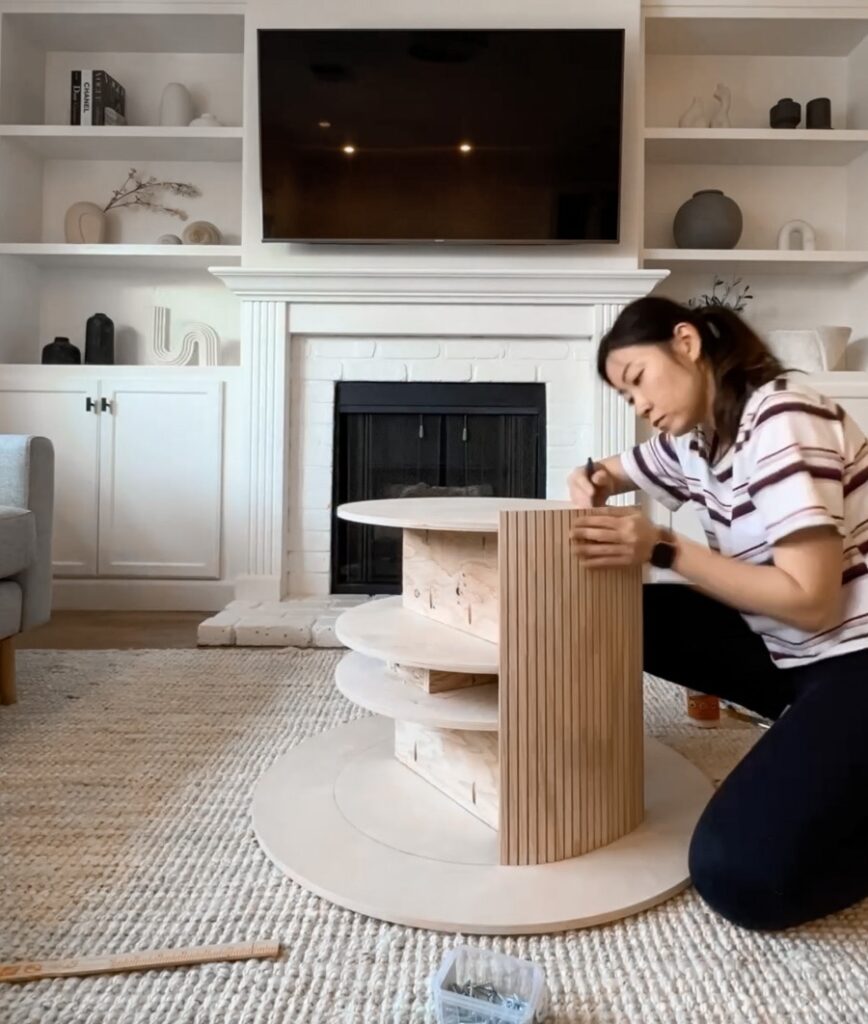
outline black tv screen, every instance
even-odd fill
[[[468,242],[529,243],[610,242],[618,240],[624,32],[616,29],[535,30],[260,30],[258,41],[263,240],[291,242]]]

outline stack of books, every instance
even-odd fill
[[[73,70],[71,74],[71,105],[70,124],[75,125],[126,125],[125,112],[125,89],[104,70]]]

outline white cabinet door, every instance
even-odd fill
[[[98,380],[78,378],[66,382],[39,383],[9,378],[0,380],[0,433],[40,435],[51,439],[55,452],[55,500],[53,530],[53,570],[57,576],[93,576],[97,571],[98,502],[98,461],[99,417],[97,413]]]
[[[166,382],[151,379],[101,380],[100,499],[98,572],[104,576],[181,578],[220,578],[220,557],[222,437],[222,383],[195,379]]]

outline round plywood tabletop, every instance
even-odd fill
[[[567,501],[538,499],[504,498],[430,497],[375,500],[349,503],[339,506],[337,513],[340,518],[357,523],[423,530],[497,533],[500,510],[560,510],[574,507]]]

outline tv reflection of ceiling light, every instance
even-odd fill
[[[472,151],[472,146],[468,143],[463,143],[458,147],[462,153],[468,153]]]
[[[318,126],[325,129],[331,127],[331,122],[326,120],[322,120],[318,122]]]
[[[355,147],[352,145],[345,145],[343,148],[343,152],[346,154],[351,155],[355,153]]]

